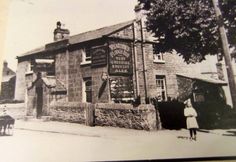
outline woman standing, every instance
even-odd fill
[[[197,114],[196,110],[192,107],[191,101],[189,98],[188,100],[183,103],[185,103],[184,116],[186,117],[186,121],[187,129],[189,129],[190,133],[190,140],[196,140],[197,130],[199,127],[196,119],[197,115]]]

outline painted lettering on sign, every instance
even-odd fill
[[[118,42],[119,43],[113,43],[109,45],[110,50],[109,57],[109,73],[112,75],[132,75],[132,61],[131,48],[130,44],[126,43],[122,43]]]
[[[99,47],[91,49],[91,53],[92,59],[91,57],[92,65],[90,66],[95,67],[99,66],[103,66],[107,65],[107,46],[101,46],[103,47]]]

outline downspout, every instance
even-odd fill
[[[133,28],[133,47],[134,61],[134,68],[135,74],[136,88],[136,97],[138,97],[140,95],[139,86],[138,72],[137,68],[138,70],[137,65],[137,60],[136,45],[136,32],[135,23],[134,21],[132,26]]]
[[[68,48],[69,44],[67,44],[66,51],[66,63],[67,61],[66,68],[66,74],[67,72],[66,79],[66,83],[67,95],[66,100],[68,103],[69,99],[69,49]]]
[[[142,53],[143,69],[144,84],[145,96],[145,104],[147,101],[147,86],[146,71],[147,71],[146,68],[146,64],[145,53],[144,46],[145,40],[143,28],[143,20],[141,17],[140,21],[141,39],[141,49]]]

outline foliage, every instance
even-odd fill
[[[158,43],[155,48],[156,52],[163,52],[170,51],[174,49],[181,55],[182,55],[186,62],[189,63],[204,60],[206,55],[210,54],[214,55],[222,51],[219,33],[218,30],[218,24],[216,20],[215,12],[213,7],[212,0],[144,0],[138,0],[142,7],[142,9],[147,11],[147,30],[151,31],[157,39]],[[220,0],[220,5],[224,19],[224,23],[227,29],[231,44],[234,44],[236,41],[235,33],[236,34],[235,20],[236,14],[236,0]]]
[[[177,130],[182,128],[186,128],[186,119],[184,115],[184,104],[175,100],[171,101],[162,102],[158,102],[158,99],[154,98],[151,99],[152,103],[158,111],[159,113],[162,125],[163,128],[168,129],[175,129]]]

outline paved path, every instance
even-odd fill
[[[224,136],[220,134],[198,132],[198,137],[197,141],[190,141],[188,138],[188,131],[184,129],[179,131],[173,130],[152,131],[152,132],[119,128],[103,127],[88,127],[83,125],[77,124],[58,122],[39,122],[35,121],[31,122],[19,121],[17,119],[15,127],[15,134],[11,137],[0,137],[1,148],[0,146],[1,158],[5,158],[4,162],[52,162],[74,162],[81,161],[104,160],[126,160],[149,159],[187,158],[194,157],[236,156],[236,136]],[[221,130],[216,130],[219,132],[226,132]]]

